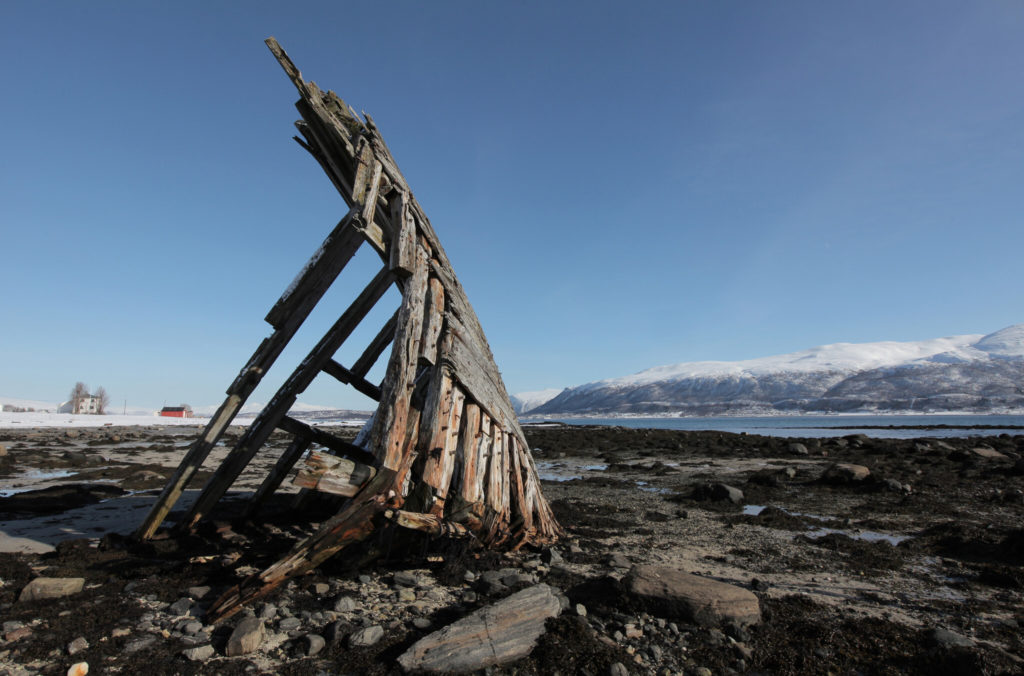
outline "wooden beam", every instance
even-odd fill
[[[446,316],[445,309],[445,293],[443,284],[438,278],[431,276],[429,282],[429,289],[427,299],[427,309],[420,354],[420,360],[432,364],[437,364],[438,357],[439,341]]]
[[[355,389],[370,398],[379,402],[381,397],[381,392],[380,388],[361,377],[354,374],[351,370],[344,367],[332,359],[325,364],[323,370],[343,384],[351,385]]]
[[[295,486],[348,497],[354,496],[363,485],[375,475],[376,471],[373,467],[344,458],[313,452],[304,460],[293,482]]]
[[[353,226],[353,220],[357,214],[353,208],[339,223],[305,265],[266,316],[265,320],[275,328],[280,328],[295,310],[304,307],[313,308],[356,252],[363,241],[358,232]]]
[[[398,275],[404,277],[411,276],[413,271],[415,248],[417,237],[415,222],[409,210],[404,192],[398,192],[395,198],[391,200],[390,209],[392,226],[395,230],[396,234],[392,241],[390,251],[390,267]]]
[[[323,367],[395,280],[386,266],[380,271],[307,356],[245,432],[208,482],[197,500],[179,525],[179,529],[191,529],[213,507],[252,459],[277,425]]]
[[[370,445],[382,466],[396,470],[401,460],[406,438],[406,422],[408,418],[411,396],[415,382],[421,340],[428,272],[426,253],[421,247],[417,247],[416,262],[412,276],[407,280],[397,321],[397,329],[391,356],[381,388],[381,401],[370,437]]]

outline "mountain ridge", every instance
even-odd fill
[[[971,334],[916,341],[884,341],[869,343],[837,343],[786,354],[732,362],[690,362],[654,367],[629,376],[595,381],[562,390],[559,394],[527,411],[531,415],[682,415],[842,413],[1024,411],[1024,324],[1017,324],[989,334]]]

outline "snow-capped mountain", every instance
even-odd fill
[[[529,412],[533,415],[554,414],[682,414],[687,415],[856,412],[1024,411],[1024,323],[987,335],[966,335],[912,342],[839,343],[777,356],[733,362],[692,362],[651,368],[631,376],[599,381],[569,388]]]
[[[553,388],[543,390],[528,392],[524,392],[510,395],[510,399],[516,413],[522,415],[536,408],[549,401],[563,391],[563,389]]]

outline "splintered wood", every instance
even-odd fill
[[[188,531],[208,515],[276,428],[293,434],[293,440],[252,498],[247,514],[256,510],[306,455],[295,482],[302,487],[347,497],[339,512],[284,558],[226,593],[210,610],[211,619],[222,619],[296,575],[304,572],[382,527],[473,538],[485,547],[516,547],[553,541],[562,533],[542,492],[534,463],[481,327],[432,227],[411,192],[371,117],[360,118],[335,94],[306,81],[278,43],[271,37],[266,43],[300,93],[297,140],[318,162],[351,208],[266,316],[274,332],[264,340],[228,389],[227,399],[189,450],[136,534],[141,540],[152,537],[244,403],[360,245],[366,241],[382,259],[383,267],[296,369],[237,442],[175,528]],[[380,402],[368,428],[352,444],[286,415],[300,394],[322,372]],[[336,362],[333,355],[392,285],[401,290],[401,306],[350,368]],[[382,383],[368,382],[366,376],[390,343],[391,351]],[[314,443],[325,450],[308,451]]]

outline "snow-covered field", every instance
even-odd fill
[[[152,415],[75,415],[36,411],[38,412],[0,412],[0,428],[63,427],[141,426],[167,425],[172,426],[203,426],[208,422],[208,418],[197,417],[189,418],[171,418]]]

